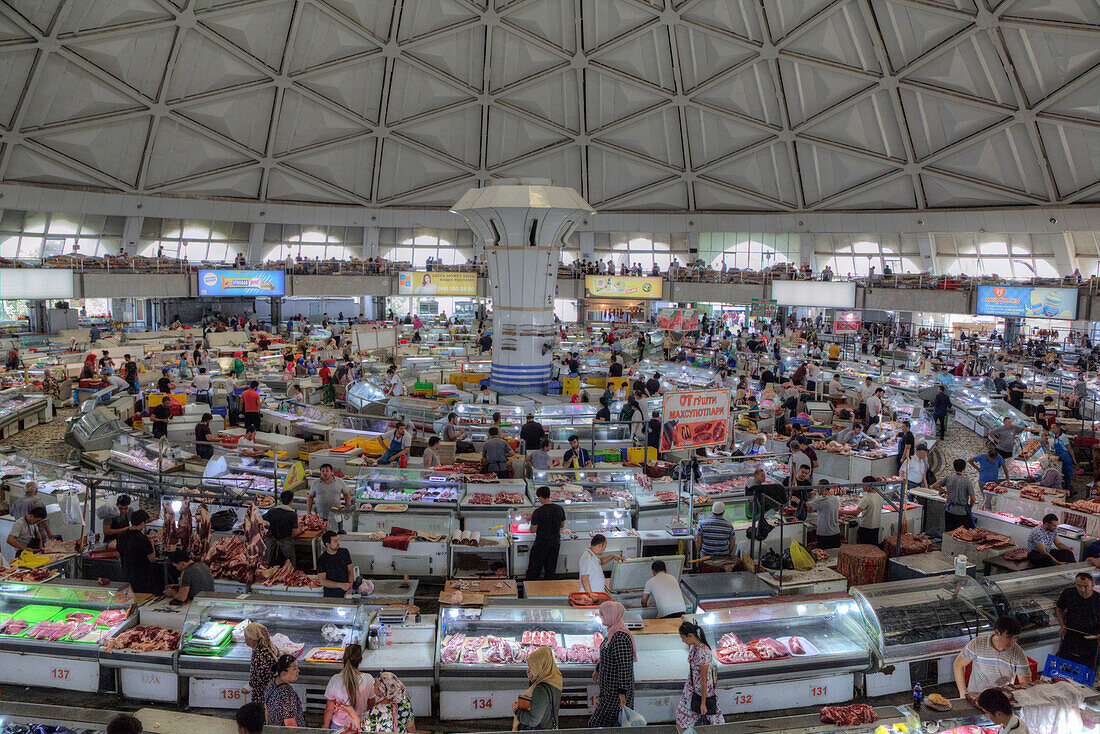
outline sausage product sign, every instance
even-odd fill
[[[681,450],[726,443],[728,439],[727,431],[731,391],[727,388],[667,393],[663,395],[661,451]]]

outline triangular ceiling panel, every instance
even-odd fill
[[[381,161],[382,169],[390,173],[380,177],[376,198],[384,200],[431,185],[444,182],[462,175],[463,169],[429,155],[418,149],[390,138],[383,142]]]
[[[808,205],[813,205],[825,199],[896,170],[897,166],[815,143],[799,140],[796,144],[799,168],[802,173],[802,182],[805,199]]]
[[[493,171],[494,176],[513,177],[523,177],[532,176],[552,179],[557,186],[570,186],[583,195],[581,156],[583,152],[580,146],[566,146],[504,166]]]
[[[762,42],[764,37],[756,7],[756,0],[696,0],[684,6],[681,12],[681,19],[733,34],[756,43]]]
[[[659,184],[646,188],[635,194],[630,194],[611,204],[609,209],[613,210],[618,209],[656,211],[673,211],[687,209],[689,204],[688,186],[685,182],[677,180],[664,184]]]
[[[847,197],[843,195],[823,207],[832,210],[877,209],[911,209],[915,207],[917,200],[911,177],[907,175],[902,175],[889,180],[878,182],[873,186],[863,188]]]
[[[617,76],[590,69],[586,75],[586,120],[588,130],[597,130],[617,120],[625,118],[643,110],[651,108],[666,102],[667,97],[645,87],[631,83]]]
[[[876,82],[872,79],[858,75],[787,58],[780,58],[780,69],[791,125],[795,126],[832,107],[862,90],[866,89]]]
[[[327,187],[310,180],[306,177],[276,167],[269,173],[266,195],[267,200],[284,201],[357,204],[355,197],[340,194]]]
[[[480,161],[481,141],[482,107],[474,105],[464,107],[405,123],[395,128],[395,132],[429,147],[444,155],[460,160],[470,166],[477,167]]]
[[[755,50],[746,43],[733,40],[728,37],[711,32],[706,32],[689,24],[681,24],[674,27],[679,68],[685,90],[690,90],[725,71],[755,56]]]
[[[392,124],[464,101],[475,99],[468,90],[463,90],[438,78],[408,62],[399,60],[394,64],[390,85],[389,106],[386,116],[388,122]]]
[[[763,4],[770,32],[773,40],[777,40],[789,34],[795,29],[828,6],[834,0],[764,0]]]
[[[711,111],[692,107],[685,109],[685,120],[688,131],[692,167],[703,166],[737,151],[772,137],[773,133],[763,128],[745,123]]]
[[[385,0],[317,0],[336,10],[346,17],[373,33],[377,37],[381,39],[388,39],[390,35],[390,29],[394,8],[392,3]]]
[[[0,49],[0,68],[4,69],[0,77],[0,127],[6,128],[10,126],[30,75],[37,52],[33,47],[28,48],[16,46],[10,49]]]
[[[48,156],[25,146],[14,146],[8,155],[5,177],[9,180],[38,183],[100,187],[104,185],[102,180],[59,162]]]
[[[914,149],[918,158],[924,158],[971,135],[1006,119],[1010,116],[1003,111],[970,103],[954,97],[944,97],[927,92],[903,87],[900,92]]]
[[[590,146],[587,153],[590,184],[589,201],[595,206],[604,201],[667,178],[672,174],[667,170],[634,158],[611,152],[595,146]]]
[[[684,152],[678,112],[675,108],[668,107],[635,119],[601,134],[598,139],[662,162],[679,169],[684,169]]]
[[[656,19],[659,15],[654,11],[648,11],[639,4],[628,0],[581,0],[581,11],[586,23],[582,27],[584,50],[589,51],[626,34]]]
[[[996,185],[1000,185],[1033,195],[1044,195],[1046,191],[1038,154],[1033,145],[1027,127],[1018,123],[1008,127],[991,136],[986,137],[952,151],[951,155],[936,162],[935,167]]]
[[[873,4],[877,23],[891,65],[896,72],[941,43],[957,35],[975,21],[970,17],[898,0],[879,0]]]
[[[175,67],[169,78],[166,96],[170,100],[177,100],[269,78],[266,74],[237,55],[244,52],[232,52],[195,30],[184,30],[182,38],[177,41],[179,46]]]
[[[1011,25],[1003,29],[1004,42],[1019,77],[1021,86],[1030,103],[1037,103],[1100,62],[1100,44],[1095,33],[1088,34],[1060,31],[1047,27],[1032,27],[1021,25]]]
[[[1064,22],[1077,24],[1086,23],[1100,27],[1100,5],[1094,0],[1016,0],[1006,10],[1003,17],[1007,18],[1030,19],[1059,23]]]
[[[432,187],[428,189],[398,196],[393,200],[395,205],[402,206],[433,207],[450,208],[464,194],[470,189],[477,187],[477,180],[473,178],[466,178],[439,186]]]
[[[348,61],[329,68],[307,73],[295,78],[296,83],[318,94],[374,124],[379,123],[381,98],[385,82],[386,59],[379,54],[367,58]]]
[[[33,36],[26,31],[16,22],[10,19],[2,13],[0,13],[0,43],[4,43],[12,41],[33,40]]]
[[[1100,133],[1096,129],[1042,121],[1038,126],[1059,194],[1063,196],[1067,196],[1100,181]]]
[[[459,0],[415,0],[415,2],[403,4],[400,20],[398,39],[401,42],[435,31],[478,19],[475,11]]]
[[[964,182],[926,172],[921,175],[923,189],[928,206],[938,208],[961,208],[991,206],[1001,206],[1028,203],[1024,200],[1007,194],[1003,194]]]
[[[76,37],[68,40],[65,44],[69,49],[151,99],[156,99],[161,85],[176,36],[176,26],[163,26],[148,28],[143,26],[137,29],[114,32],[106,35],[93,35]]]
[[[854,2],[844,2],[825,11],[792,36],[784,45],[784,50],[815,58],[837,63],[859,70],[878,73],[881,69],[875,57],[874,46],[858,4]]]
[[[41,78],[47,82],[49,92],[32,93],[24,103],[23,126],[29,128],[99,115],[139,109],[142,105],[134,99],[76,65],[64,60],[59,54],[49,54],[40,63],[45,64]]]
[[[275,87],[268,86],[183,104],[174,108],[176,112],[223,135],[261,154],[265,153],[275,95]]]
[[[714,183],[698,180],[693,185],[696,209],[704,211],[783,211],[782,207],[752,197]]]
[[[737,70],[713,83],[709,83],[692,95],[692,99],[748,117],[775,127],[780,127],[784,123],[780,99],[781,95],[772,64],[766,61],[759,61],[751,65]]]
[[[489,118],[489,129],[486,138],[486,165],[491,168],[496,168],[512,160],[555,145],[567,140],[561,133],[545,126],[538,124],[516,114],[490,107]]]
[[[252,159],[229,146],[200,133],[188,126],[166,117],[160,121],[150,155],[146,177],[146,184],[154,186],[248,162]]]
[[[273,154],[277,155],[327,141],[367,131],[364,125],[353,121],[293,89],[286,89],[283,95],[276,124]]]
[[[184,194],[201,194],[225,197],[234,197],[254,199],[258,196],[263,170],[257,165],[241,169],[174,183],[163,186],[160,190],[166,192],[174,192]]]
[[[112,119],[71,128],[44,131],[31,136],[35,141],[63,155],[106,174],[130,186],[136,185],[145,143],[148,134],[151,118],[147,115],[118,120]]]
[[[1015,101],[1011,82],[989,33],[984,31],[972,35],[947,49],[914,66],[903,75],[903,79],[917,81],[947,90],[959,92],[994,103],[1014,105]]]
[[[48,30],[64,0],[4,0],[5,4],[9,6],[32,24],[40,31],[44,32]]]
[[[593,57],[597,62],[631,76],[639,81],[654,84],[670,91],[674,91],[676,86],[671,63],[671,50],[668,29],[663,26],[657,26],[633,35],[624,41],[613,44]]]
[[[494,29],[492,41],[491,60],[490,89],[494,92],[515,83],[545,71],[569,62],[538,43],[531,42],[516,33],[502,28]]]
[[[370,135],[345,141],[284,160],[281,164],[292,167],[346,190],[365,199],[370,199],[375,155],[376,139]]]
[[[902,129],[895,114],[893,103],[888,92],[879,91],[841,108],[835,113],[826,113],[803,128],[800,132],[900,160],[905,160],[905,150]]]
[[[270,0],[266,2],[204,13],[198,16],[200,22],[272,69],[280,71],[295,6],[294,0]]]
[[[558,0],[535,0],[531,2],[525,2],[507,10],[502,16],[503,21],[538,36],[570,54],[576,51],[576,39],[573,3],[565,3]]]
[[[355,28],[339,16],[322,10],[317,6],[303,5],[289,64],[290,73],[298,72],[337,60],[362,54],[377,49],[377,43]]]
[[[1100,73],[1092,79],[1072,90],[1060,95],[1045,106],[1044,110],[1048,112],[1087,120],[1100,121]]]
[[[797,203],[796,178],[790,153],[786,144],[779,142],[743,155],[739,155],[705,170],[705,176],[719,180],[771,200],[793,205]]]
[[[69,3],[67,13],[62,17],[59,27],[59,34],[79,33],[85,31],[135,23],[144,23],[152,21],[173,20],[174,16],[154,0],[98,0],[94,2]]]
[[[498,99],[510,106],[515,107],[567,129],[576,132],[580,130],[580,117],[577,72],[571,69],[543,77],[534,82],[526,84],[502,94]]]
[[[483,85],[485,42],[485,26],[473,25],[462,28],[458,32],[433,37],[428,41],[407,47],[406,52],[410,55],[447,74],[467,86],[480,91]]]

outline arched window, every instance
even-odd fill
[[[749,233],[701,233],[699,240],[699,253],[711,253],[710,267],[717,269],[721,268],[760,271],[779,265],[790,263],[798,265],[800,245],[798,235]]]
[[[434,263],[450,266],[466,264],[472,255],[472,233],[468,231],[442,230],[427,228],[409,229],[403,228],[397,230],[391,244],[387,246],[380,241],[380,250],[384,259],[396,263],[409,262],[414,269],[424,269],[430,257]]]

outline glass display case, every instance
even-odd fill
[[[0,390],[0,426],[6,425],[37,412],[45,410],[47,406],[47,398],[41,394],[25,393],[21,387]]]
[[[119,436],[110,451],[108,464],[114,468],[122,471],[155,474],[182,470],[184,461],[195,455],[181,447],[175,447],[147,436],[127,433]]]
[[[1088,572],[1095,580],[1100,578],[1100,572],[1088,562],[1049,568],[1034,569],[1008,574],[1000,574],[983,580],[1000,616],[1009,616],[1015,618],[1023,629],[1019,642],[1024,648],[1058,641],[1058,622],[1054,607],[1062,591],[1074,587],[1075,575],[1083,571]]]
[[[435,431],[434,426],[441,421],[445,421],[448,414],[461,406],[453,406],[439,401],[402,396],[389,398],[385,403],[384,410],[384,415],[390,418],[402,417],[409,421],[420,430]]]
[[[755,682],[776,681],[870,670],[873,664],[872,646],[859,610],[848,595],[838,593],[801,601],[797,596],[754,599],[749,603],[733,602],[731,607],[688,616],[704,629],[718,660],[719,687]]]
[[[660,380],[662,387],[667,391],[683,389],[687,387],[710,387],[716,385],[717,377],[714,371],[706,368],[693,366],[685,362],[667,362],[654,360],[646,358],[630,366],[635,375],[641,375],[643,379],[648,379],[658,372],[662,375]]]
[[[997,617],[997,609],[986,588],[969,576],[946,575],[914,579],[903,583],[883,583],[851,588],[851,593],[864,617],[868,633],[881,664],[888,665],[913,660],[938,658],[958,651],[974,636],[990,629]]]
[[[567,517],[566,526],[573,531],[595,531],[599,532],[617,530],[627,531],[632,529],[632,512],[638,487],[637,469],[628,467],[579,469],[557,467],[533,472],[532,484],[535,488],[545,485],[551,488],[551,500],[563,506]],[[515,532],[524,533],[525,518]]]
[[[355,479],[355,495],[357,502],[371,504],[388,503],[420,508],[437,508],[453,511],[462,496],[465,484],[461,474],[428,469],[405,469],[385,467],[362,467]]]
[[[1038,435],[1039,429],[1038,424],[1032,419],[1002,400],[994,399],[989,402],[977,416],[980,423],[988,430],[999,427],[1003,424],[1003,419],[1007,417],[1012,419],[1014,426],[1027,428]]]
[[[349,384],[346,389],[346,405],[349,410],[362,411],[371,404],[382,401],[385,397],[383,389],[383,375],[370,375],[361,380]]]
[[[763,469],[768,476],[769,481],[782,483],[786,475],[786,463],[776,458],[756,459],[748,458],[744,459],[731,458],[700,463],[701,478],[693,483],[696,495],[714,500],[738,499],[746,497],[746,488],[753,483],[753,476],[757,468]]]
[[[89,411],[79,413],[68,420],[64,439],[67,444],[88,452],[106,450],[111,448],[119,436],[127,430],[124,424],[115,417],[115,415],[100,407],[96,407]]]
[[[0,646],[3,650],[53,656],[88,658],[97,658],[100,642],[124,621],[134,597],[128,584],[110,583],[105,586],[93,581],[55,579],[45,583],[29,583],[0,580]]]

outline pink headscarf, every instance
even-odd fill
[[[625,608],[620,602],[612,601],[605,601],[599,607],[599,613],[607,629],[607,633],[601,644],[601,648],[607,645],[615,633],[620,631],[626,633],[630,641],[633,653],[633,660],[637,661],[636,645],[632,635],[624,624]]]

